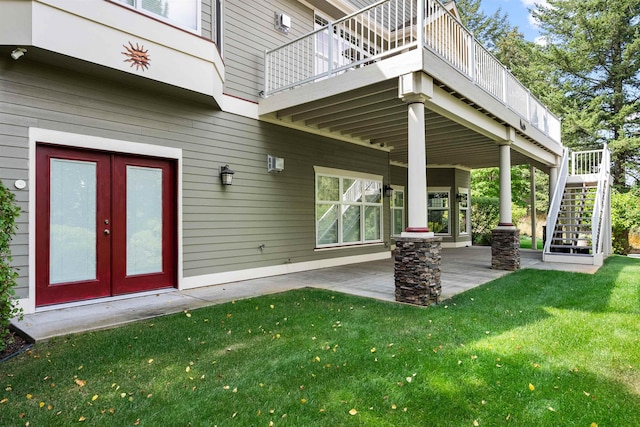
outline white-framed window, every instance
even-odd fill
[[[200,33],[201,17],[201,0],[116,0],[141,12],[193,32]]]
[[[450,188],[436,188],[428,188],[428,229],[436,234],[445,235],[450,235],[451,233],[450,221],[451,215]]]
[[[390,199],[391,235],[396,236],[400,235],[405,229],[405,194],[404,187],[392,186],[392,191]]]
[[[459,213],[459,235],[469,235],[471,226],[470,209],[470,193],[468,188],[458,188],[457,198]]]
[[[364,174],[321,167],[315,167],[316,244],[318,248],[382,242],[383,225],[382,218],[383,213],[382,176]]]

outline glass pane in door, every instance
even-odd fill
[[[96,279],[96,162],[68,160],[52,158],[50,164],[50,234],[49,265],[50,283],[55,284],[91,280]]]
[[[126,236],[126,276],[162,272],[162,169],[128,165],[126,175],[126,221],[127,227]]]

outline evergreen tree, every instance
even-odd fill
[[[627,185],[627,174],[638,182],[640,174],[640,0],[548,0],[549,7],[537,5],[532,12],[540,24],[542,33],[546,40],[543,60],[553,67],[549,69],[550,76],[546,80],[557,84],[563,99],[556,98],[554,104],[562,107],[563,119],[563,143],[575,149],[596,149],[607,143],[612,152],[612,175],[614,186],[620,189]]]
[[[498,8],[492,15],[486,15],[480,8],[481,0],[457,0],[456,5],[460,14],[461,21],[474,35],[477,40],[486,48],[493,53],[499,41],[514,29],[508,22],[508,14],[502,12],[502,8]]]

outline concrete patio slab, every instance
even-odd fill
[[[131,322],[231,301],[307,287],[319,288],[387,301],[395,301],[393,259],[384,260],[315,270],[180,291],[173,289],[58,306],[52,309],[42,309],[33,314],[25,315],[23,321],[15,321],[14,325],[38,342],[62,335],[111,328]],[[486,247],[468,247],[442,250],[442,300],[505,275],[510,272],[491,269],[491,249]],[[521,250],[521,268],[530,268],[595,273],[598,268],[593,266],[549,263],[543,263],[541,251]]]

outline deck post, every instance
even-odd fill
[[[530,166],[530,199],[531,231],[532,249],[537,251],[537,237],[536,233],[537,225],[537,221],[536,214],[537,216],[536,205],[536,188],[535,166]]]
[[[428,305],[438,302],[438,298],[441,293],[441,237],[434,237],[434,233],[429,231],[428,225],[427,196],[425,101],[433,96],[433,80],[422,72],[415,72],[399,77],[399,98],[408,104],[408,227],[396,240],[394,271],[396,295],[397,301],[420,305]]]
[[[433,233],[429,232],[427,214],[427,193],[426,150],[425,101],[433,96],[433,80],[421,71],[399,77],[399,96],[408,106],[408,226],[403,236],[406,232],[408,237],[433,237]]]
[[[498,227],[492,231],[492,268],[496,269],[513,271],[520,268],[520,252],[519,231],[512,222],[512,209],[511,205],[512,201],[511,182],[511,168],[510,145],[515,137],[515,129],[509,128],[508,137],[499,147],[500,161],[500,186],[499,193],[500,215]]]
[[[499,199],[500,203],[499,218],[499,226],[513,226],[512,219],[512,209],[511,205],[512,201],[511,180],[511,168],[510,145],[509,143],[505,143],[499,146],[500,163],[499,172]]]

